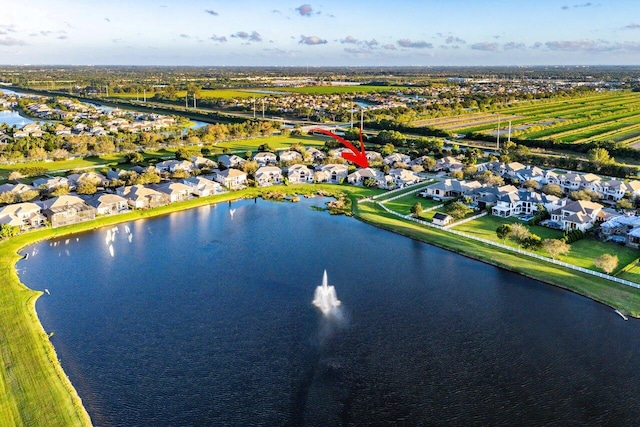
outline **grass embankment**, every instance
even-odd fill
[[[0,242],[0,354],[2,365],[0,372],[0,426],[84,426],[92,424],[79,397],[60,365],[53,347],[36,314],[35,303],[41,292],[30,290],[20,282],[15,267],[16,262],[20,259],[19,250],[39,241],[90,230],[123,222],[153,217],[209,204],[242,198],[258,197],[263,190],[254,188],[210,197],[189,200],[150,210],[130,212],[118,215],[100,217],[93,221],[53,229],[49,228],[27,233]],[[299,194],[313,194],[321,191],[333,195],[344,191],[354,203],[357,199],[380,193],[380,190],[319,184],[315,185],[302,185],[280,186],[276,188],[288,195]]]
[[[564,268],[548,263],[504,250],[472,240],[453,235],[441,230],[423,226],[409,221],[404,221],[384,211],[373,203],[363,203],[356,205],[356,216],[366,222],[411,238],[432,244],[481,261],[578,293],[594,300],[616,308],[635,317],[640,317],[640,291],[611,281]]]

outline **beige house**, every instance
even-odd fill
[[[42,208],[43,213],[50,223],[53,228],[95,219],[96,213],[96,209],[88,204],[78,196],[68,195],[65,195],[49,199],[39,203]]]
[[[168,196],[158,191],[148,188],[143,185],[135,185],[122,187],[117,189],[117,194],[125,198],[129,206],[136,209],[141,209],[154,208],[159,206],[163,206],[169,203],[169,199]]]
[[[41,212],[41,207],[35,203],[27,202],[23,203],[20,203],[8,205],[0,208],[0,224],[6,224],[19,227],[21,230],[39,227],[45,223],[46,219]]]
[[[228,169],[223,171],[217,171],[215,174],[215,180],[224,186],[232,190],[244,188],[247,183],[247,176],[245,172],[235,169]]]

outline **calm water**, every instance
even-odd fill
[[[35,123],[35,121],[21,115],[20,115],[18,111],[12,110],[4,110],[0,112],[0,124],[5,123],[11,126],[16,126],[21,129],[25,124]],[[45,120],[42,120],[41,123],[46,122]]]
[[[576,295],[346,218],[308,209],[323,200],[303,200],[300,204],[244,201],[233,203],[233,218],[227,203],[118,226],[110,255],[106,228],[54,242],[44,242],[28,249],[32,256],[18,264],[21,279],[34,289],[49,289],[36,305],[45,330],[56,332],[52,339],[60,359],[97,426],[254,425],[495,425],[637,424],[640,414],[640,330],[638,321],[624,322],[613,310]],[[325,268],[342,304],[339,317],[325,319],[310,302]]]

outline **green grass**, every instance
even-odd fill
[[[395,91],[407,89],[407,86],[379,86],[357,85],[352,86],[320,86],[298,87],[280,87],[264,88],[267,90],[277,92],[288,92],[305,94],[326,95],[333,94],[356,93],[385,92],[383,91]]]
[[[119,163],[124,161],[124,155],[110,155],[108,156],[95,156],[59,161],[46,161],[30,162],[10,164],[4,164],[0,165],[0,177],[6,177],[13,171],[26,167],[42,167],[49,171],[61,171],[85,168],[99,167],[103,165]]]
[[[275,149],[287,148],[298,143],[308,146],[320,147],[324,145],[328,138],[316,136],[273,136],[269,137],[257,138],[234,141],[230,141],[218,143],[215,147],[227,148],[233,151],[246,150],[250,150],[255,151],[261,145],[267,143],[271,145]]]
[[[416,203],[420,203],[423,209],[430,208],[442,204],[442,202],[439,202],[419,196],[415,194],[411,194],[395,200],[385,203],[385,206],[392,210],[406,215],[410,213],[411,207]]]
[[[578,266],[598,271],[594,264],[594,259],[603,254],[613,254],[618,256],[619,260],[618,268],[614,272],[614,274],[636,260],[640,255],[640,251],[635,249],[610,242],[601,242],[592,237],[588,236],[571,244],[571,250],[567,255],[561,256],[559,260]],[[503,224],[524,223],[514,218],[500,218],[492,215],[488,215],[455,227],[456,230],[489,240],[517,247],[515,243],[507,239],[503,241],[497,237],[496,232],[497,227]],[[558,239],[563,237],[563,232],[540,226],[527,226],[531,232],[537,235],[542,239]],[[540,249],[534,252],[540,255],[549,256],[546,252]]]

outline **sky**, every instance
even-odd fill
[[[603,0],[599,1],[569,0],[383,0],[300,1],[238,0],[109,0],[2,0],[0,7],[0,65],[63,64],[82,65],[287,66],[436,66],[549,65],[640,65],[640,0]]]

